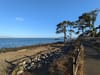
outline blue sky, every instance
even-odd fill
[[[80,15],[85,12],[88,12],[96,8],[100,8],[100,1],[98,0],[0,0],[0,36],[3,37],[58,37],[63,35],[61,34],[55,34],[56,30],[56,25],[60,22],[64,20],[69,20],[73,21],[77,20]],[[100,24],[100,15],[98,15],[97,20],[95,24]]]

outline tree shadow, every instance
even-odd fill
[[[85,58],[92,58],[98,60],[100,60],[100,52],[98,52],[95,48],[94,49],[92,45],[88,43],[89,44],[85,43],[87,44],[84,43],[84,46],[90,49],[88,50],[89,49],[85,50]]]
[[[84,57],[87,58],[92,58],[98,60],[100,60],[100,53],[96,53],[98,54],[88,54]]]

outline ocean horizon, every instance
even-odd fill
[[[25,46],[37,45],[42,44],[52,43],[57,42],[62,40],[56,40],[53,38],[0,38],[0,48],[13,48]]]

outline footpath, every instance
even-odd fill
[[[85,75],[100,75],[100,53],[96,51],[96,50],[91,47],[85,46],[84,50],[85,48],[85,64],[84,62],[85,66]]]

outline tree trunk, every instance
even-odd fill
[[[92,35],[93,33],[92,37],[95,37],[95,33],[94,26],[94,21],[92,21],[92,26],[93,24],[92,29]]]
[[[72,39],[72,33],[70,31],[70,42]]]
[[[84,33],[84,29],[82,27],[82,33]]]
[[[66,44],[66,38],[67,40],[66,35],[66,26],[64,26],[64,44]]]
[[[64,34],[64,44],[66,44],[66,31]]]
[[[72,39],[72,31],[70,31],[70,43]],[[72,26],[70,24],[70,30],[72,30]]]

